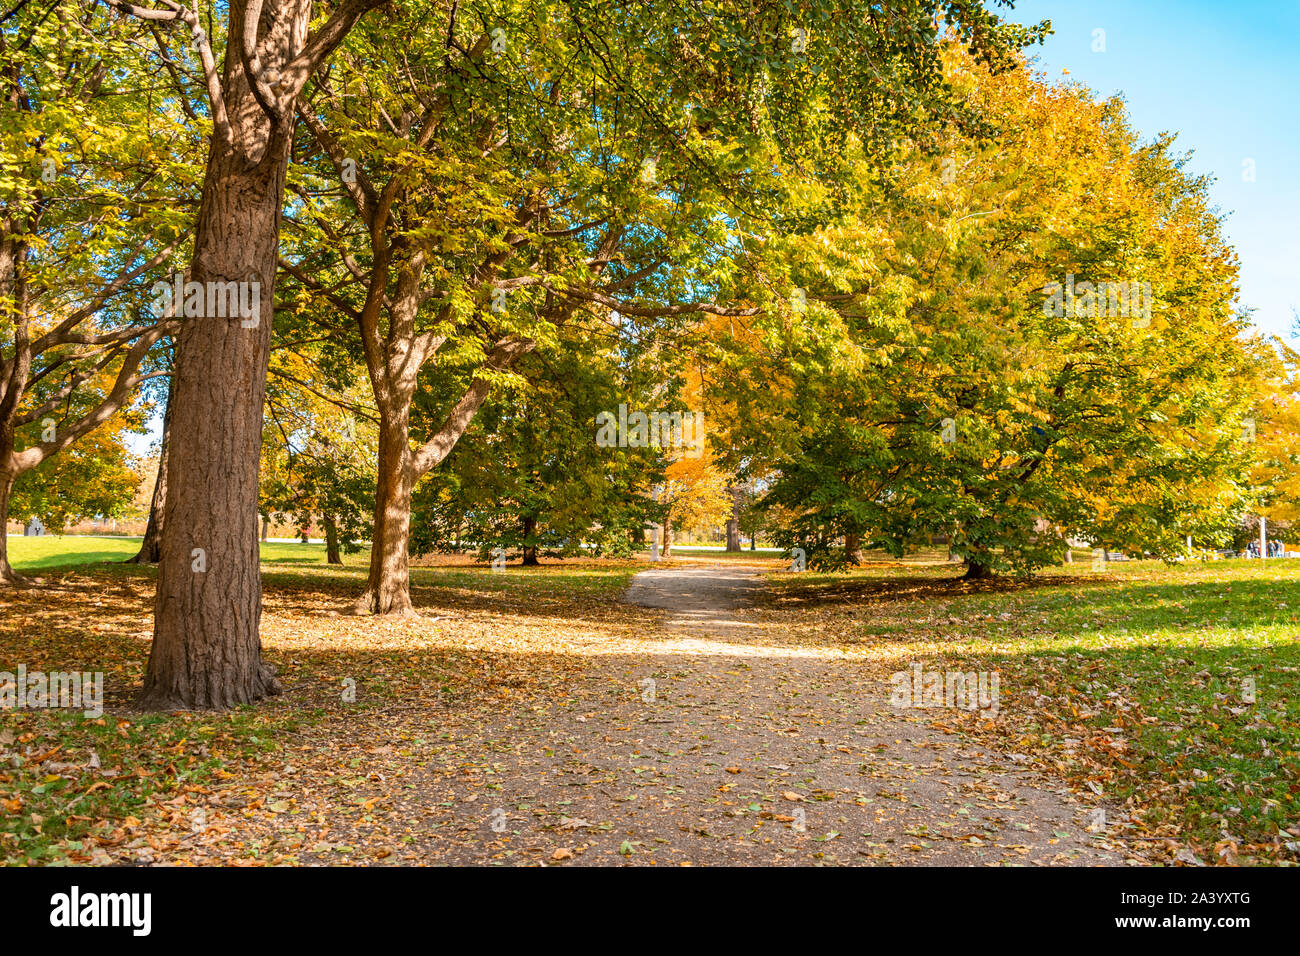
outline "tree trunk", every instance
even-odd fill
[[[751,544],[750,548],[751,552],[756,551],[757,532],[751,533]]]
[[[0,586],[18,586],[30,583],[28,579],[14,571],[8,560],[7,545],[7,528],[12,491],[16,476],[4,471],[0,471]],[[7,458],[9,454],[0,447],[0,460]]]
[[[984,563],[977,559],[967,556],[967,569],[963,576],[965,580],[984,580],[994,578],[995,574],[991,566]]]
[[[856,565],[863,563],[864,558],[861,546],[860,534],[855,531],[845,533],[845,554],[846,558],[851,564]]]
[[[726,524],[726,541],[725,552],[734,553],[741,551],[740,536],[740,526],[739,522],[740,514],[741,490],[737,488],[731,488],[727,490],[732,500],[731,514]]]
[[[458,402],[451,408],[441,429],[417,450],[411,449],[409,433],[410,411],[422,360],[419,349],[408,340],[398,340],[383,357],[368,354],[367,363],[380,418],[378,469],[370,570],[366,589],[354,606],[357,613],[388,614],[414,614],[409,593],[409,542],[411,495],[416,480],[443,461],[466,430],[491,389],[488,379],[477,374]],[[403,274],[390,319],[409,330],[419,303],[418,269]],[[501,370],[534,347],[532,341],[513,340],[492,349],[482,369]]]
[[[262,523],[260,540],[264,543],[269,540],[269,532],[271,523],[270,518],[264,516],[262,519]]]
[[[644,546],[646,543],[646,531],[644,527],[633,527],[629,529],[629,540],[634,545]]]
[[[409,592],[409,553],[410,506],[413,483],[413,470],[409,439],[409,405],[404,405],[401,413],[387,423],[381,409],[377,482],[371,557],[367,587],[355,604],[356,613],[414,615]]]
[[[668,558],[670,555],[672,540],[672,532],[671,517],[665,516],[662,526],[662,542],[661,557]]]
[[[165,409],[163,427],[160,446],[160,456],[147,525],[140,549],[133,558],[128,559],[126,563],[143,564],[155,564],[159,562],[161,554],[161,529],[166,498],[168,453],[172,414],[172,394],[169,388]]]
[[[289,116],[272,123],[256,100],[233,43],[227,47],[222,86],[228,122],[213,127],[188,279],[193,282],[237,282],[258,283],[258,324],[245,328],[242,318],[186,317],[176,338],[172,435],[156,600],[154,638],[140,704],[155,709],[224,709],[282,691],[273,669],[263,661],[258,629],[262,604],[258,539],[258,471],[284,188],[294,127]],[[310,0],[285,0],[262,8],[259,50],[265,70],[278,68],[305,45],[311,8]],[[228,24],[243,23],[245,0],[230,0]]]
[[[341,565],[343,564],[339,549],[337,522],[332,514],[324,514],[322,518],[325,533],[326,553],[326,560],[328,564]]]
[[[530,516],[522,519],[524,544],[522,549],[523,553],[522,566],[540,566],[536,546],[526,543],[534,535],[536,527],[536,519]]]

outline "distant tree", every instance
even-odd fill
[[[280,515],[306,530],[318,520],[325,537],[327,563],[342,564],[342,554],[356,554],[370,534],[376,441],[373,414],[359,399],[357,385],[358,369],[342,361],[319,341],[296,339],[287,327],[284,339],[272,355],[262,456],[260,508],[264,515]]]
[[[468,541],[485,560],[499,549],[528,566],[539,564],[539,557],[626,555],[638,547],[632,533],[657,520],[660,511],[648,489],[662,477],[666,451],[660,448],[605,447],[598,444],[596,417],[632,400],[633,407],[672,400],[662,391],[655,397],[643,370],[630,375],[611,364],[617,357],[606,348],[604,365],[593,360],[593,338],[579,334],[569,337],[564,350],[531,354],[518,366],[525,383],[487,402],[443,466],[418,487],[413,504],[412,552],[451,550]]]
[[[759,318],[736,344],[740,363],[727,378],[741,444],[776,470],[765,500],[793,517],[778,537],[805,548],[815,564],[832,567],[853,561],[854,543],[897,553],[940,533],[967,563],[969,577],[1029,569],[1061,561],[1067,536],[1164,555],[1181,554],[1187,534],[1219,524],[1241,496],[1246,458],[1237,434],[1261,367],[1260,344],[1242,337],[1244,322],[1233,310],[1237,266],[1199,180],[1187,174],[1166,137],[1138,145],[1117,100],[1099,104],[1086,89],[1052,87],[1019,68],[996,76],[956,55],[950,62],[952,80],[1000,129],[993,144],[953,132],[909,153],[884,180],[865,164],[851,181],[841,220],[816,232],[770,243],[770,255],[785,256],[796,301]],[[1126,295],[1121,315],[1102,282],[1143,291]],[[1070,306],[1056,309],[1053,293]]]
[[[120,414],[67,449],[23,474],[16,483],[11,501],[11,514],[21,522],[37,516],[48,530],[57,531],[73,523],[98,518],[108,519],[130,517],[140,483],[139,460],[129,451],[124,438],[140,428],[142,415],[138,411]]]

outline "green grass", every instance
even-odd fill
[[[141,538],[136,537],[24,536],[10,535],[7,542],[10,562],[17,571],[32,572],[75,565],[123,561],[139,552]]]
[[[1205,857],[1297,860],[1300,847],[1300,561],[1230,561],[1165,566],[1157,562],[1113,563],[1105,574],[1092,574],[1088,564],[1049,570],[1031,582],[973,586],[953,580],[953,569],[864,570],[848,575],[773,576],[779,594],[805,608],[845,607],[857,613],[859,641],[900,671],[916,660],[927,666],[999,672],[1001,705],[995,722],[956,712],[955,721],[1006,751],[1028,755],[1034,762],[1101,793],[1110,804],[1134,809],[1129,836],[1186,839]]]
[[[1260,845],[1277,839],[1282,829],[1300,824],[1300,587],[1300,564],[1236,561],[1172,571],[1150,566],[1122,570],[1119,585],[1041,593],[1021,599],[975,599],[948,608],[959,616],[989,615],[969,649],[1026,685],[1015,699],[1024,708],[1031,688],[1056,700],[1022,716],[1026,733],[1041,740],[1079,739],[1079,732],[1124,740],[1125,749],[1110,755],[1125,771],[1112,776],[1111,795],[1121,800],[1156,796],[1141,790],[1152,785],[1167,798],[1151,802],[1148,825],[1175,824],[1206,846],[1228,839]],[[1078,744],[1073,759],[1085,771],[1088,754]],[[996,618],[1011,609],[1011,622]],[[1281,834],[1281,840],[1295,842],[1298,836]],[[1104,730],[1119,725],[1121,735]]]
[[[122,562],[138,553],[141,539],[137,537],[46,536],[21,536],[9,535],[8,548],[11,563],[17,571],[34,572],[79,566]],[[312,544],[268,542],[260,545],[263,563],[280,564],[284,563],[323,564],[324,545],[319,543]]]
[[[545,560],[540,568],[524,568],[512,562],[503,573],[494,573],[486,566],[411,566],[412,589],[464,593],[474,592],[497,597],[535,597],[542,600],[611,599],[623,590],[638,568],[619,562],[602,563],[579,559],[569,561]],[[139,537],[11,536],[9,540],[10,561],[17,571],[36,574],[92,567],[118,575],[132,575],[146,569],[121,564],[139,550]],[[260,544],[264,584],[308,589],[321,582],[362,588],[369,558],[368,549],[344,557],[343,567],[326,565],[324,543],[268,542]]]
[[[107,716],[97,719],[55,711],[11,715],[0,735],[0,743],[39,751],[26,758],[14,753],[0,776],[0,857],[7,865],[94,863],[97,848],[122,842],[150,802],[174,797],[210,782],[235,760],[252,760],[276,750],[279,735],[297,730],[294,719],[269,719],[254,708],[244,706],[228,714],[138,714],[129,719]],[[91,754],[100,763],[97,771],[90,768]]]
[[[727,552],[720,548],[709,548],[697,546],[673,544],[671,551],[672,557],[715,558],[722,560],[755,561],[790,561],[788,553],[778,549],[761,547],[753,551],[746,546],[739,552]]]

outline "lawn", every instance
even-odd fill
[[[1019,763],[1033,765],[1108,799],[1113,823],[1137,838],[1193,842],[1203,861],[1300,860],[1300,561],[1229,561],[1166,566],[1157,562],[1112,563],[1102,575],[1075,568],[1044,572],[1033,581],[968,585],[939,568],[871,569],[847,575],[772,575],[775,597],[766,614],[780,615],[787,626],[826,636],[888,672],[904,671],[918,661],[925,668],[995,672],[1001,677],[999,715],[936,710],[936,722],[979,738]]]
[[[120,563],[138,553],[141,538],[125,536],[30,536],[10,535],[8,539],[9,558],[15,569],[30,574],[52,569],[100,564]],[[325,545],[279,542],[268,542],[261,545],[263,561],[270,563],[323,563]]]

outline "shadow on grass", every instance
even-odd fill
[[[853,604],[869,602],[925,600],[1035,590],[1055,589],[1097,584],[1096,579],[1060,576],[1029,578],[1000,577],[982,580],[965,580],[960,571],[945,567],[917,574],[910,567],[906,577],[887,572],[867,576],[841,577],[803,582],[782,580],[779,587],[768,589],[759,599],[761,605],[778,609]]]

